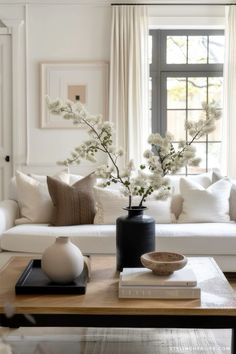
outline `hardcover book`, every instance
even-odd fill
[[[190,267],[191,266],[187,266],[175,272],[170,275],[166,276],[160,276],[156,275],[150,270],[146,268],[124,268],[120,275],[120,284],[127,286],[153,286],[174,287],[172,286],[179,287],[177,286],[184,287],[193,287],[197,285],[197,281],[194,272]]]
[[[176,287],[170,286],[172,287],[146,286],[124,286],[119,283],[119,298],[132,298],[141,299],[139,298],[146,299],[195,299],[200,298],[201,293],[201,289],[197,286],[193,287],[187,286],[189,287],[182,287],[178,286]]]

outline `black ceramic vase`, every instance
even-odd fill
[[[116,221],[116,242],[117,270],[122,271],[124,267],[142,267],[142,264],[140,260],[141,255],[145,253],[150,252],[155,250],[155,221],[152,217],[143,214],[146,207],[132,207],[130,208],[123,208],[128,211],[128,215],[119,217]]]

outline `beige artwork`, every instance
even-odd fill
[[[83,104],[87,103],[86,102],[86,85],[69,85],[68,88],[68,99],[74,102],[79,101]]]

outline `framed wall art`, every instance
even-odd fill
[[[46,105],[46,95],[50,96],[53,99],[60,98],[63,100],[68,99],[72,101],[76,101],[78,100],[85,105],[86,109],[92,114],[101,114],[105,120],[107,119],[108,111],[108,62],[103,62],[46,62],[40,64],[41,78],[41,128],[76,128],[72,121],[63,119],[61,116],[54,115],[49,112]]]

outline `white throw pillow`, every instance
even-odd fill
[[[183,178],[187,179],[188,180],[193,181],[199,184],[205,188],[206,188],[212,184],[212,178],[210,173],[201,173],[203,174],[193,175],[189,175],[184,177],[180,175],[168,175],[166,176],[169,180],[171,188],[172,187],[174,196],[175,195],[179,195],[180,193],[180,179]]]
[[[54,175],[52,177],[60,181],[62,181],[67,184],[71,183],[70,182],[70,175],[67,168],[66,168]],[[29,177],[31,177],[41,183],[43,183],[47,184],[47,176],[45,175],[32,174],[28,174]]]
[[[15,224],[34,223],[50,223],[52,213],[53,209],[53,205],[48,190],[47,184],[45,178],[45,183],[38,180],[21,172],[17,171],[16,174],[16,182],[18,202],[20,207],[21,218],[16,219]],[[53,177],[63,182],[69,184],[69,176],[66,171],[62,171]],[[40,176],[39,180],[44,180],[44,176]]]
[[[230,181],[226,179],[222,179],[219,181],[211,185],[206,189],[196,182],[181,178],[180,183],[180,190],[183,200],[183,208],[182,212],[179,217],[178,222],[182,223],[207,222],[230,222],[229,211],[229,199],[231,187]]]
[[[180,175],[168,175],[167,178],[168,178],[170,182],[170,186],[172,187],[172,193],[173,191],[171,206],[171,212],[175,214],[177,220],[182,211],[182,204],[183,200],[180,194],[180,186],[179,186],[181,177],[182,178],[184,178],[188,180],[193,181],[198,183],[205,188],[206,188],[212,184],[211,174],[207,173],[202,173],[204,174],[195,175],[191,175],[184,177]]]
[[[122,209],[128,206],[128,197],[123,196],[118,190],[105,189],[96,187],[94,187],[95,197],[96,202],[97,210],[94,221],[94,224],[116,224],[116,219],[120,216],[128,213]],[[175,218],[170,209],[171,201],[171,197],[164,201],[160,201],[150,197],[144,204],[148,208],[144,213],[154,218],[156,223],[171,223],[175,221]],[[138,205],[139,198],[135,197],[133,200],[135,205]]]
[[[230,218],[231,220],[236,221],[236,186],[235,181],[232,181],[229,179],[230,180],[232,184],[231,189],[229,200],[229,212]],[[212,181],[213,183],[222,179],[223,178],[224,178],[223,176],[219,170],[214,170],[212,174]]]

